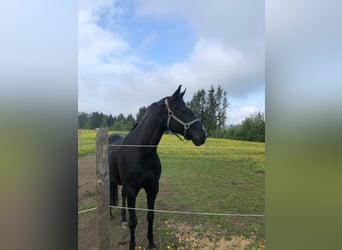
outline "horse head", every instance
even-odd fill
[[[167,124],[167,129],[175,133],[183,134],[184,138],[188,140],[192,140],[193,143],[197,146],[203,145],[207,137],[207,133],[202,123],[186,105],[183,99],[186,89],[181,93],[181,84],[175,92],[174,92],[172,96],[165,98],[164,102],[168,113]]]

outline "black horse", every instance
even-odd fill
[[[161,172],[161,165],[159,157],[157,153],[157,147],[163,134],[166,130],[170,130],[175,133],[183,134],[184,138],[193,142],[197,146],[201,145],[206,141],[207,134],[201,122],[185,104],[183,98],[185,91],[181,92],[181,84],[172,96],[164,98],[150,106],[142,119],[126,136],[122,135],[113,135],[109,137],[109,149],[108,156],[109,160],[110,182],[110,205],[117,205],[118,201],[118,196],[117,185],[122,185],[122,206],[125,207],[126,197],[129,208],[135,208],[136,198],[140,189],[143,187],[147,195],[147,208],[153,210],[156,198],[159,188],[159,180]],[[129,224],[131,238],[129,245],[130,249],[134,249],[136,245],[135,240],[135,230],[137,223],[136,210],[129,209]],[[153,229],[154,211],[147,211],[148,228],[147,237],[149,241],[149,249],[157,249],[153,239]],[[126,216],[126,209],[121,209],[122,222],[127,221]],[[122,146],[110,146],[114,144]]]

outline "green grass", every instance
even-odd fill
[[[80,129],[78,131],[78,156],[84,156],[93,153],[95,153],[96,137],[96,130]],[[128,132],[109,131],[109,134],[118,133],[126,133]]]
[[[200,147],[194,147],[191,141],[186,143],[179,141],[174,135],[164,135],[159,145],[158,151],[162,164],[162,173],[160,181],[160,192],[157,198],[155,208],[169,210],[217,213],[260,214],[265,214],[264,182],[265,178],[265,144],[242,141],[237,141],[224,139],[208,138],[206,143]],[[155,227],[158,232],[160,248],[165,250],[169,244],[179,245],[179,238],[182,232],[177,232],[177,226],[184,222],[192,228],[192,232],[199,237],[211,231],[217,239],[229,239],[234,236],[241,236],[255,239],[246,249],[256,249],[264,244],[265,234],[264,217],[236,217],[214,216],[182,215],[162,214],[156,214]],[[79,156],[95,152],[95,132],[81,131],[81,146],[79,150]],[[137,207],[146,207],[146,196],[144,192],[140,192],[137,201]],[[166,148],[161,146],[186,146],[186,148]],[[177,225],[173,228],[169,228],[171,224]]]
[[[264,154],[265,144],[220,139],[208,138],[207,142],[201,147],[181,148],[158,148],[163,167],[160,190],[169,190],[168,199],[157,199],[156,206],[170,210],[180,210],[200,212],[221,213],[264,214],[264,173],[265,159]],[[264,239],[264,218],[250,218],[215,216],[190,216],[166,215],[171,219],[182,221],[188,221],[196,230],[196,226],[201,225],[200,230],[213,230],[218,238],[224,237],[228,239],[235,235],[242,235],[246,237],[256,236],[256,241],[261,243]],[[185,145],[173,136],[164,136],[160,145]],[[167,239],[172,240],[166,233]],[[190,146],[191,142],[185,144]]]
[[[95,146],[96,142],[95,140],[96,134],[95,130],[91,130],[79,129],[78,132],[78,156],[83,156],[88,154],[95,153]]]

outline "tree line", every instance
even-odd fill
[[[231,125],[228,127],[224,129],[220,130],[220,134],[217,136],[220,137],[237,140],[244,140],[258,142],[265,142],[265,118],[264,113],[258,112],[256,112],[256,113],[244,119],[241,124]]]
[[[186,103],[193,112],[194,112],[196,116],[200,118],[204,126],[207,130],[209,136],[213,137],[224,138],[239,140],[244,140],[260,142],[265,142],[265,118],[263,113],[258,112],[244,119],[241,124],[227,126],[228,111],[229,105],[227,97],[227,93],[220,85],[215,89],[212,85],[208,91],[201,89],[196,92],[190,102]]]
[[[132,113],[125,117],[121,112],[118,116],[113,116],[112,114],[108,115],[101,113],[97,112],[87,113],[83,112],[79,112],[78,115],[78,128],[81,129],[93,129],[101,127],[107,127],[111,130],[116,131],[128,131],[133,127],[137,120],[133,117]]]
[[[192,98],[187,104],[197,117],[200,118],[210,137],[216,137],[233,139],[238,140],[243,140],[263,142],[265,141],[265,118],[263,113],[258,112],[244,119],[241,124],[227,126],[228,111],[229,105],[226,91],[220,86],[215,89],[212,85],[209,90],[200,89],[196,92],[194,94]],[[78,128],[85,129],[94,129],[98,127],[107,127],[111,130],[118,131],[128,131],[133,127],[135,123],[141,120],[148,108],[147,106],[141,106],[135,118],[132,114],[127,115],[119,114],[118,116],[108,115],[97,112],[88,113],[80,112],[78,114]]]

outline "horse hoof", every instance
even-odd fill
[[[150,243],[149,246],[149,248],[147,249],[152,250],[157,250],[157,245],[156,247],[155,243]]]
[[[128,222],[122,222],[121,225],[122,228],[125,229],[128,227]]]

